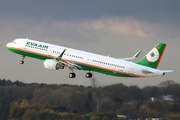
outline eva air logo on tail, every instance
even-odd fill
[[[156,62],[159,58],[159,50],[158,52],[157,48],[155,48],[151,50],[146,56],[147,60],[150,62]]]
[[[162,57],[163,54],[166,47],[166,44],[162,43],[157,44],[146,56],[145,56],[139,61],[136,63],[138,64],[154,68],[158,68],[158,66]]]

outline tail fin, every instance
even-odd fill
[[[139,61],[136,63],[138,64],[150,67],[155,68],[157,69],[160,62],[163,54],[166,47],[166,44],[162,43],[157,44],[146,56],[145,56]]]

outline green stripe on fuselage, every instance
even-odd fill
[[[39,59],[41,60],[52,59],[52,57],[38,54],[35,54],[30,52],[26,52],[22,50],[18,50],[14,48],[9,48],[8,46],[8,50],[9,50],[15,53],[22,55],[22,56],[26,56]]]
[[[121,77],[136,77],[138,76],[133,76],[132,74],[132,76],[128,74],[124,74],[119,72],[116,72],[108,70],[103,69],[103,68],[91,66],[86,64],[79,64],[77,61],[76,65],[77,64],[82,67],[83,70],[89,71],[93,71],[109,75]],[[30,52],[26,52],[22,50],[14,49],[16,48],[11,48],[7,47],[7,49],[15,53],[19,54],[23,56],[26,56],[39,59],[42,60],[51,59],[55,59],[49,56],[37,54]]]
[[[85,64],[77,64],[80,65],[83,69],[84,70],[89,71],[93,71],[101,73],[108,75],[110,75],[120,77],[138,77],[136,76],[132,76],[128,74],[124,74],[119,72],[109,71],[111,70],[106,70],[102,68],[90,66]]]

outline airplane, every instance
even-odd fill
[[[20,62],[20,64],[24,64],[24,60],[26,56],[42,60],[44,60],[44,67],[48,69],[56,70],[63,69],[67,66],[71,71],[69,74],[69,78],[73,78],[77,77],[73,70],[82,70],[89,71],[85,74],[86,78],[90,78],[93,76],[92,72],[98,72],[104,74],[120,77],[136,77],[140,78],[141,77],[162,76],[166,74],[168,72],[173,72],[173,70],[159,70],[158,67],[166,47],[166,44],[162,43],[157,44],[155,47],[140,60],[137,62],[132,62],[132,60],[137,58],[141,52],[141,50],[138,51],[133,57],[125,58],[114,58],[109,56],[105,56],[97,54],[92,53],[61,46],[55,45],[26,38],[18,38],[11,42],[6,45],[7,49],[13,52],[22,56],[22,58]]]

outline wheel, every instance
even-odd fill
[[[92,77],[92,73],[89,72],[85,74],[86,78],[91,78]]]
[[[74,73],[70,73],[69,76],[69,78],[75,78],[76,76],[76,74]]]
[[[25,56],[22,56],[22,59],[20,60],[20,64],[24,64],[24,60]]]
[[[21,59],[20,64],[24,64],[24,60],[23,62]]]

